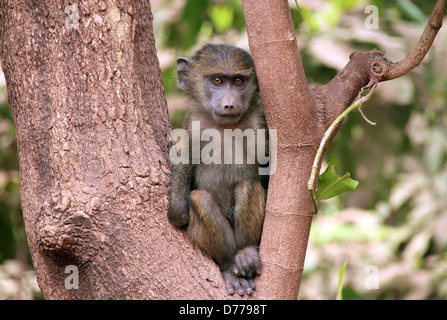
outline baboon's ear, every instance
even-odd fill
[[[190,60],[186,58],[182,57],[178,57],[180,58],[177,58],[177,63],[178,83],[178,87],[183,90],[187,90],[187,79],[189,71],[190,65]]]

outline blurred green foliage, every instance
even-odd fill
[[[237,0],[220,1],[198,0],[193,1],[186,1],[179,19],[171,22],[167,23],[164,29],[165,36],[164,37],[165,41],[164,45],[171,48],[175,48],[187,51],[196,44],[197,39],[201,34],[224,33],[233,28],[241,32],[245,26],[241,3]]]
[[[301,299],[335,299],[338,288],[338,273],[345,261],[349,260],[343,278],[343,299],[443,299],[447,298],[447,149],[447,33],[444,27],[439,34],[430,53],[416,70],[400,79],[380,84],[373,97],[363,109],[367,116],[378,124],[374,127],[367,125],[358,112],[352,112],[345,121],[339,133],[328,149],[327,156],[336,156],[338,160],[337,172],[350,172],[353,179],[360,181],[357,190],[320,203],[320,212],[314,219],[300,292]],[[418,39],[436,1],[422,0],[348,0],[298,1],[299,8],[290,0],[291,13],[307,78],[311,85],[327,83],[348,61],[350,52],[378,48],[399,59],[404,57]],[[157,51],[161,62],[163,80],[173,126],[180,127],[187,102],[176,88],[176,57],[188,55],[204,42],[227,42],[248,48],[240,0],[152,0]],[[0,264],[7,259],[17,258],[24,245],[23,225],[20,212],[17,155],[12,118],[6,102],[0,99]],[[378,6],[380,25],[379,30],[366,30],[363,23],[366,16],[364,9],[369,4]],[[366,268],[371,264],[379,269],[379,289],[368,289],[365,284]],[[5,96],[4,88],[0,88],[0,97]]]
[[[23,225],[21,215],[19,194],[20,188],[18,174],[18,160],[16,143],[15,138],[15,129],[8,103],[2,100],[0,103],[0,264],[6,259],[16,258],[16,247],[23,238]],[[5,88],[0,88],[3,92],[3,96],[5,96]]]

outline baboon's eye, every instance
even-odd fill
[[[235,78],[234,81],[235,84],[238,85],[242,85],[244,83],[244,79],[242,78]]]
[[[217,85],[219,85],[223,83],[223,79],[219,77],[216,77],[212,78],[213,83]]]

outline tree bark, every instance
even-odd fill
[[[7,84],[9,102],[16,125],[21,177],[22,206],[29,246],[39,285],[46,299],[182,299],[225,298],[226,292],[218,267],[190,245],[181,232],[170,227],[166,215],[168,202],[167,193],[170,180],[169,145],[168,135],[171,129],[152,30],[152,15],[148,1],[74,2],[79,14],[78,20],[69,2],[52,1],[0,1],[0,56]],[[71,282],[73,274],[72,265],[79,274],[78,289]]]

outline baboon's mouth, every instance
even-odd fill
[[[214,120],[218,123],[222,125],[234,125],[238,123],[241,117],[241,113],[225,114],[214,113]]]
[[[216,116],[223,118],[236,118],[240,117],[241,114],[240,113],[234,114],[223,114],[215,113]]]

